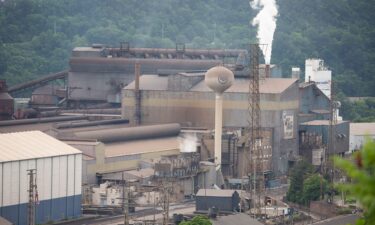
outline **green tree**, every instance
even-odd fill
[[[200,216],[196,216],[190,221],[184,221],[179,224],[181,225],[212,225],[212,222],[205,216],[204,216],[198,215]]]
[[[323,177],[318,174],[312,174],[303,181],[303,192],[302,197],[305,205],[306,204],[310,203],[310,201],[314,201],[319,200],[320,197],[326,192],[327,188],[327,182]]]
[[[301,204],[305,203],[304,202],[303,193],[304,179],[308,177],[313,171],[313,166],[305,161],[299,161],[292,169],[290,173],[290,185],[286,196],[287,200],[293,202]]]
[[[348,184],[340,185],[339,186],[340,189],[348,193],[360,202],[364,210],[364,217],[357,221],[357,225],[365,225],[363,224],[371,225],[375,224],[375,141],[368,139],[362,150],[354,154],[354,160],[351,161],[340,158],[335,158],[334,163],[340,168],[350,177],[352,182]]]

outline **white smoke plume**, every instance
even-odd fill
[[[254,0],[249,2],[253,9],[260,10],[259,12],[253,20],[251,25],[255,26],[258,25],[257,37],[260,44],[266,44],[266,46],[261,46],[262,51],[265,58],[265,63],[270,65],[271,60],[272,46],[273,38],[276,27],[276,17],[278,14],[278,10],[276,0]]]
[[[185,133],[180,137],[178,138],[179,142],[180,152],[196,152],[197,148],[198,139],[195,133]]]

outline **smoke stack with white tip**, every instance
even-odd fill
[[[205,75],[205,82],[207,86],[215,92],[215,132],[215,152],[214,157],[215,155],[215,160],[216,170],[220,170],[221,166],[221,148],[222,126],[222,96],[223,92],[229,88],[233,84],[234,80],[234,76],[233,72],[225,67],[221,66],[217,66],[208,70]]]

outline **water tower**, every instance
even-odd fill
[[[234,80],[234,76],[233,72],[225,67],[221,66],[217,66],[208,70],[205,75],[205,82],[208,87],[212,89],[215,93],[215,140],[214,149],[215,147],[214,154],[215,160],[216,170],[220,170],[221,166],[221,150],[222,128],[222,96],[223,92],[229,88],[232,84]]]

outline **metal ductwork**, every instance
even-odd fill
[[[158,69],[193,70],[206,70],[216,65],[218,65],[223,61],[219,60],[200,60],[178,59],[149,59],[127,58],[109,58],[89,57],[85,58],[77,57],[72,57],[69,63],[71,72],[92,72],[96,73],[103,72],[119,72],[129,74],[134,74],[134,65],[138,62],[141,66],[141,74],[155,74]]]
[[[87,116],[59,116],[57,117],[38,118],[30,119],[11,120],[6,121],[2,121],[0,122],[0,126],[4,126],[21,125],[29,124],[40,123],[56,122],[63,121],[78,120],[87,119]]]
[[[112,142],[125,141],[141,139],[166,137],[178,135],[181,129],[180,124],[176,123],[169,124],[155,125],[146,126],[130,127],[124,128],[108,129],[92,131],[76,132],[74,137],[81,139],[94,139],[105,143]]]

